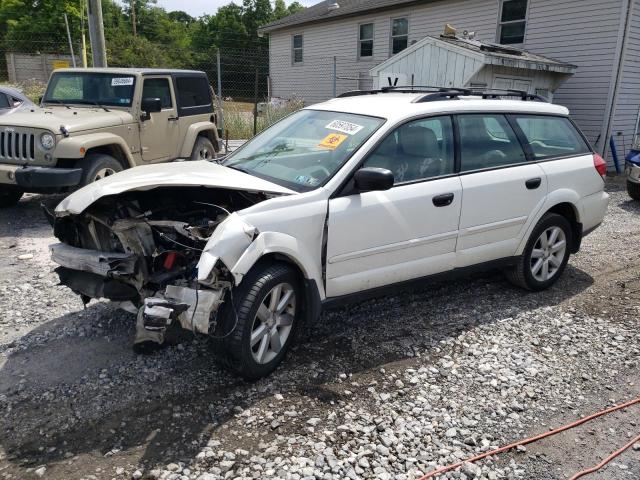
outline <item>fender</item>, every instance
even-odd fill
[[[560,189],[552,192],[547,196],[543,205],[527,226],[525,233],[519,245],[515,255],[521,255],[525,248],[531,234],[535,226],[545,213],[546,214],[553,207],[562,203],[567,203],[573,206],[576,216],[577,221],[581,223],[581,213],[582,213],[578,207],[580,204],[580,196],[574,190],[566,189]]]
[[[93,133],[74,137],[62,138],[56,147],[54,153],[54,158],[84,158],[85,154],[80,152],[82,147],[87,151],[93,148],[112,145],[117,145],[123,151],[128,164],[131,168],[136,165],[134,161],[129,147],[121,136],[110,133]]]
[[[268,254],[280,254],[286,257],[299,267],[304,277],[309,280],[313,280],[317,286],[321,300],[325,298],[325,294],[323,286],[322,275],[313,259],[314,258],[303,244],[295,238],[289,235],[278,232],[265,232],[259,234],[257,238],[252,242],[235,264],[230,270],[236,280],[236,284],[239,284],[244,276],[256,263],[259,259]]]
[[[214,147],[217,149],[219,145],[219,140],[215,124],[211,122],[198,122],[190,125],[185,135],[184,140],[179,157],[182,158],[188,158],[191,156],[196,139],[199,134],[206,131],[212,135]]]

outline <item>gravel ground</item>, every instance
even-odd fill
[[[207,340],[182,331],[170,331],[166,348],[150,356],[136,356],[131,349],[135,318],[102,302],[93,302],[84,309],[78,297],[56,283],[46,246],[54,240],[38,206],[41,200],[53,204],[61,198],[28,195],[17,207],[0,211],[0,478],[102,479],[147,478],[208,480],[254,478],[311,479],[416,479],[429,470],[531,435],[640,395],[640,333],[638,318],[640,291],[640,252],[632,242],[640,236],[640,205],[629,201],[620,180],[607,183],[613,199],[604,225],[584,240],[582,252],[572,258],[563,278],[549,291],[533,294],[511,287],[497,271],[452,282],[429,284],[413,292],[381,298],[324,314],[307,339],[275,374],[252,385],[234,378],[213,364]],[[462,479],[564,479],[596,462],[640,433],[640,404],[558,436],[439,477]],[[590,479],[640,479],[640,444]]]

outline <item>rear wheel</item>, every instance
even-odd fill
[[[77,163],[83,170],[82,178],[80,188],[96,181],[101,180],[123,170],[123,166],[118,160],[111,156],[106,154],[90,154],[84,159]]]
[[[11,185],[2,185],[0,188],[0,208],[15,206],[17,204],[24,193],[19,187]]]
[[[285,263],[275,263],[258,267],[244,278],[239,288],[234,290],[232,300],[224,303],[225,307],[221,313],[221,321],[214,336],[225,336],[216,343],[218,348],[222,347],[221,357],[224,364],[237,374],[248,380],[255,380],[271,373],[282,361],[293,342],[302,317],[301,311],[302,291],[297,273]]]
[[[627,191],[629,195],[633,200],[640,201],[640,184],[627,180],[626,184],[627,186]]]
[[[536,291],[548,288],[556,282],[566,267],[570,254],[570,246],[572,242],[572,231],[571,226],[566,218],[558,214],[552,213],[547,213],[541,219],[533,230],[522,256],[519,260],[518,264],[505,272],[507,277],[513,284],[529,290]]]
[[[216,152],[213,143],[207,138],[203,136],[199,136],[194,146],[191,156],[190,160],[211,160],[216,158]]]

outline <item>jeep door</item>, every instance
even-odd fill
[[[148,119],[141,121],[140,128],[140,137],[143,161],[152,163],[170,160],[177,158],[180,136],[175,96],[171,79],[167,76],[144,76],[143,83],[142,99],[149,98],[160,98],[162,111],[151,113]]]
[[[529,223],[543,204],[547,194],[547,177],[541,166],[528,160],[514,129],[503,114],[488,113],[484,114],[457,114],[460,146],[460,175],[463,196],[456,267],[461,267],[513,256]]]
[[[397,128],[384,139],[365,160],[362,166],[385,168],[393,172],[395,179],[394,185],[390,190],[361,193],[340,194],[329,201],[326,277],[327,297],[340,296],[449,270],[453,267],[461,206],[461,181],[454,172],[454,136],[451,116],[442,116],[411,121]]]

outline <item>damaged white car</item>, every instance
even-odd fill
[[[572,123],[565,108],[540,102],[523,93],[522,100],[507,100],[459,89],[443,90],[390,88],[372,92],[357,92],[300,111],[284,119],[218,163],[203,161],[144,166],[117,174],[75,192],[60,203],[50,218],[60,243],[50,247],[60,280],[87,301],[104,297],[137,314],[136,342],[162,342],[166,328],[173,322],[215,339],[217,352],[233,370],[246,378],[257,379],[275,369],[306,322],[318,319],[322,307],[437,274],[457,272],[481,265],[502,267],[513,282],[532,291],[547,288],[559,278],[571,254],[578,251],[582,237],[601,223],[608,203],[602,180],[607,167]]]

